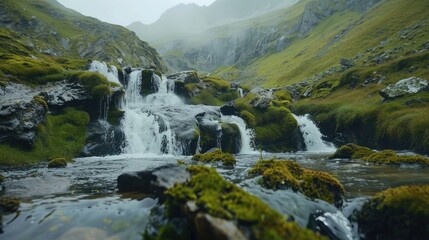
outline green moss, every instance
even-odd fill
[[[50,160],[48,164],[48,168],[62,168],[67,166],[67,162],[65,158],[57,158]]]
[[[111,124],[115,126],[119,126],[123,117],[124,117],[125,111],[117,109],[111,109],[108,114],[108,116],[107,121]]]
[[[44,97],[40,96],[35,96],[33,99],[44,107],[44,108],[47,112],[49,109],[47,102],[45,101]]]
[[[106,96],[110,96],[112,95],[112,91],[110,87],[109,86],[104,84],[100,84],[92,88],[91,92],[94,97],[98,98],[102,98]]]
[[[0,197],[0,212],[5,213],[12,213],[18,211],[20,205],[20,201],[16,198],[10,197]]]
[[[300,178],[301,182],[300,187],[301,191],[307,196],[311,198],[318,198],[330,203],[341,203],[345,193],[345,190],[341,183],[335,178],[329,174],[325,172],[321,172],[309,170],[305,170],[303,174],[302,174]]]
[[[360,231],[364,233],[366,239],[429,239],[429,229],[427,225],[429,221],[429,185],[423,186],[405,186],[386,190],[378,194],[362,206],[362,210],[357,215],[357,219]]]
[[[274,159],[270,160],[259,160],[254,167],[249,170],[249,176],[255,176],[262,175],[262,185],[265,187],[276,190],[281,189],[290,189],[301,192],[308,197],[313,198],[321,199],[330,203],[341,205],[345,192],[344,188],[339,181],[328,173],[304,169],[295,162],[287,160],[277,160]]]
[[[278,100],[284,101],[288,101],[291,102],[292,100],[292,98],[289,92],[285,90],[279,90],[274,93],[274,97]]]
[[[221,106],[225,104],[226,103],[222,101],[216,97],[215,97],[213,93],[206,89],[202,90],[201,90],[200,94],[197,95],[192,97],[190,101],[192,105],[198,105],[200,104],[214,106]],[[186,87],[188,85],[187,83]]]
[[[270,150],[281,151],[285,151],[296,150],[297,142],[296,137],[296,133],[298,129],[298,124],[296,120],[288,109],[283,107],[269,107],[268,110],[261,114],[257,115],[259,117],[255,131],[255,141],[257,145],[261,145],[265,148]]]
[[[234,100],[240,97],[237,91],[233,90],[229,90],[228,92],[225,92],[218,96],[218,98],[224,102],[229,102]]]
[[[202,81],[210,84],[217,90],[219,91],[226,92],[230,89],[230,84],[229,82],[224,80],[220,78],[214,77],[204,77],[200,79],[202,80]]]
[[[188,201],[195,201],[201,212],[207,213],[218,218],[235,220],[239,223],[246,225],[250,231],[250,239],[316,239],[323,238],[308,230],[300,228],[296,223],[288,221],[278,213],[269,207],[259,199],[247,193],[236,186],[226,181],[212,169],[202,166],[190,166],[188,169],[192,176],[190,181],[183,184],[179,184],[172,188],[166,191],[168,205],[175,209]]]
[[[216,150],[202,154],[196,154],[192,157],[192,161],[193,160],[206,163],[217,162],[222,162],[223,165],[228,167],[232,167],[234,166],[236,162],[235,158],[232,154],[223,152],[219,149],[216,149]]]
[[[414,164],[419,165],[425,167],[429,167],[429,159],[425,157],[420,155],[404,156],[400,156],[395,152],[391,150],[383,150],[385,151],[376,152],[368,156],[362,158],[362,160],[370,162],[377,164],[398,165],[405,164]]]
[[[344,145],[337,149],[335,153],[331,156],[329,157],[332,159],[337,158],[356,159],[360,159],[364,157],[368,156],[374,153],[375,152],[366,147],[364,147],[354,144],[350,143],[345,145]]]
[[[254,128],[256,125],[256,119],[254,115],[250,112],[246,110],[244,110],[240,112],[240,116],[246,123],[247,127],[252,128]]]
[[[77,156],[81,151],[85,143],[86,137],[86,127],[89,122],[89,115],[85,112],[77,110],[73,108],[66,108],[64,111],[56,115],[47,115],[47,119],[44,125],[39,125],[37,129],[37,138],[33,149],[29,150],[20,149],[12,146],[1,144],[0,147],[0,165],[20,165],[31,164],[61,156],[69,160],[70,160]]]

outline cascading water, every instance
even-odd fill
[[[243,119],[236,116],[222,116],[222,120],[223,122],[236,124],[239,128],[241,137],[241,145],[240,154],[248,154],[256,153],[258,152],[254,150],[254,145],[253,141],[254,137],[254,133],[252,129],[246,127],[246,125]]]
[[[240,97],[241,98],[245,97],[244,96],[244,92],[242,88],[238,88],[237,90]]]
[[[241,118],[234,116],[222,116],[219,107],[200,105],[187,105],[174,93],[175,89],[175,81],[153,74],[151,81],[151,90],[153,93],[146,96],[141,96],[142,82],[142,70],[138,69],[134,69],[130,74],[126,75],[126,83],[125,96],[121,107],[124,112],[124,117],[121,123],[122,131],[125,137],[125,143],[122,149],[122,153],[131,154],[172,155],[187,155],[197,153],[201,150],[202,137],[200,132],[200,128],[214,128],[213,137],[217,140],[214,144],[209,146],[209,148],[217,147],[222,148],[221,144],[222,140],[222,122],[235,124],[239,127],[241,140],[241,144],[240,153],[254,153],[252,146],[253,133],[251,129],[246,129],[245,123]],[[116,68],[112,67],[110,68],[104,63],[94,61],[91,65],[91,71],[98,72],[108,78],[108,80],[120,84],[118,77]],[[102,117],[107,119],[107,111],[103,111]]]
[[[105,62],[93,61],[92,60],[89,71],[96,72],[100,73],[101,74],[107,78],[110,82],[112,82],[116,83],[120,85],[121,84],[118,78],[118,71],[116,67],[114,66],[110,66],[109,68]]]
[[[304,138],[304,142],[306,146],[306,150],[309,152],[333,152],[336,150],[335,146],[331,143],[323,140],[323,135],[320,131],[319,129],[314,122],[310,119],[308,114],[306,114],[302,116],[298,116],[294,115],[294,116],[298,123],[298,125],[302,134]]]
[[[126,140],[126,145],[124,149],[124,153],[155,154],[163,154],[180,155],[181,151],[176,144],[176,138],[175,134],[172,130],[169,122],[163,114],[156,109],[157,107],[166,106],[183,105],[182,100],[174,94],[174,82],[172,83],[166,79],[162,79],[154,73],[152,79],[152,84],[157,86],[158,92],[147,96],[145,98],[140,95],[141,81],[141,70],[137,70],[130,74],[128,85],[126,90],[124,106],[125,113],[122,125]]]

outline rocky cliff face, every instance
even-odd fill
[[[291,42],[297,38],[303,37],[318,25],[322,21],[328,17],[340,11],[355,11],[361,13],[366,11],[381,0],[355,0],[351,1],[321,0],[315,0],[313,1],[301,1],[293,6],[295,12],[301,12],[296,18],[288,19],[288,9],[284,9],[277,12],[262,16],[251,21],[233,25],[228,25],[209,30],[197,36],[193,36],[186,40],[176,41],[172,44],[165,45],[158,48],[161,52],[168,65],[174,70],[184,70],[193,68],[206,71],[212,71],[221,66],[242,66],[269,53],[275,53],[284,50]],[[196,39],[209,39],[195,45]],[[182,53],[178,56],[177,51]]]
[[[119,65],[127,65],[149,67],[155,67],[161,71],[166,71],[167,69],[162,59],[154,48],[147,43],[142,41],[132,32],[122,27],[109,24],[100,21],[80,14],[64,7],[57,2],[48,0],[36,1],[25,0],[19,1],[5,0],[0,2],[0,26],[19,33],[27,39],[27,45],[43,53],[54,56],[70,56],[82,58],[91,58],[118,64]]]

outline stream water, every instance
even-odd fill
[[[409,167],[394,167],[369,165],[357,160],[329,160],[328,157],[336,148],[325,140],[315,124],[306,116],[295,116],[303,134],[307,151],[294,153],[281,153],[277,154],[256,152],[252,146],[253,132],[246,128],[244,121],[239,117],[221,115],[218,107],[185,105],[174,93],[174,84],[167,79],[154,76],[152,82],[157,88],[156,92],[144,98],[138,92],[140,70],[135,70],[130,74],[123,107],[125,114],[122,124],[126,140],[122,154],[117,156],[78,158],[64,169],[48,169],[45,163],[27,168],[2,169],[6,177],[4,195],[18,197],[22,202],[18,213],[3,216],[3,232],[0,239],[64,239],[80,239],[84,236],[93,236],[93,239],[140,239],[148,222],[151,209],[158,204],[158,200],[145,195],[131,194],[120,194],[116,192],[116,179],[121,173],[142,170],[183,160],[187,162],[193,162],[189,156],[183,156],[195,145],[190,144],[188,136],[192,134],[196,124],[195,116],[202,112],[206,113],[203,120],[218,126],[222,122],[237,124],[241,134],[240,154],[236,154],[237,164],[234,169],[226,169],[219,165],[214,165],[222,176],[258,197],[283,214],[291,216],[303,227],[307,225],[310,215],[317,213],[323,214],[323,221],[343,239],[359,239],[355,226],[348,219],[355,209],[359,208],[368,197],[388,188],[412,184],[429,184],[429,169],[420,169]],[[261,156],[266,160],[274,157],[294,160],[306,168],[328,172],[337,177],[346,188],[346,199],[341,210],[323,201],[312,200],[290,190],[273,191],[265,189],[257,184],[257,178],[249,178],[247,172]],[[93,69],[107,75],[113,72],[101,63],[93,65]],[[196,149],[191,149],[198,152],[200,144],[196,144]]]

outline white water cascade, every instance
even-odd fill
[[[336,148],[335,147],[332,143],[324,141],[322,138],[323,138],[323,134],[321,133],[319,129],[314,122],[310,119],[308,114],[306,114],[302,116],[298,116],[294,115],[294,116],[298,123],[298,125],[303,136],[305,145],[308,152],[335,152]]]
[[[118,78],[118,71],[116,67],[112,65],[109,68],[105,62],[93,61],[92,60],[89,71],[96,72],[100,73],[101,74],[107,78],[110,82],[112,82],[116,83],[120,85],[121,84]]]
[[[152,89],[153,93],[143,97],[141,93],[142,83],[142,70],[138,69],[134,69],[126,78],[125,94],[121,108],[125,113],[120,126],[125,137],[125,142],[121,152],[127,154],[174,155],[191,154],[200,150],[201,135],[197,140],[194,135],[199,133],[199,125],[210,126],[217,126],[217,145],[212,147],[221,148],[221,140],[222,135],[221,122],[225,122],[238,125],[240,131],[241,143],[240,153],[246,154],[255,153],[252,141],[254,135],[252,129],[247,129],[244,120],[235,116],[222,116],[219,107],[200,105],[188,105],[183,102],[181,98],[174,93],[175,89],[175,81],[153,74],[151,81]],[[121,84],[118,78],[118,73],[115,67],[108,67],[106,63],[95,61],[91,65],[90,71],[97,72],[107,77],[109,81]]]
[[[170,124],[166,118],[167,117],[157,110],[158,107],[166,106],[183,105],[182,100],[174,94],[174,82],[165,79],[153,74],[152,83],[158,87],[158,92],[147,96],[145,98],[140,95],[141,76],[141,70],[131,72],[125,95],[125,100],[123,108],[125,112],[124,118],[122,124],[123,129],[126,139],[126,146],[123,153],[144,154],[155,154],[159,155],[163,154],[180,155],[182,150],[177,147],[176,141],[176,137],[170,126]]]
[[[253,141],[254,137],[254,131],[251,129],[246,127],[246,125],[243,119],[236,116],[222,116],[221,120],[223,121],[223,122],[236,124],[239,128],[241,137],[241,145],[240,154],[253,154],[258,152],[254,150],[254,145]]]

